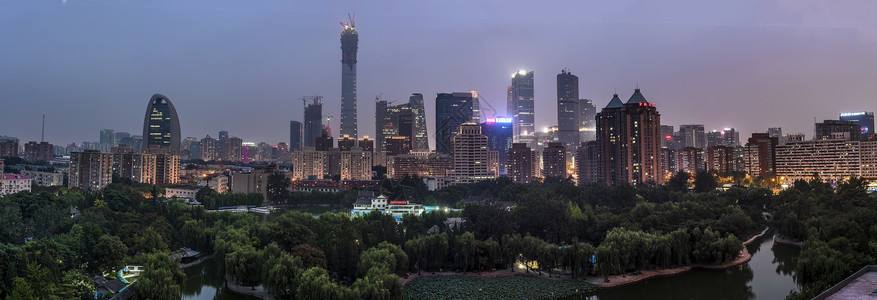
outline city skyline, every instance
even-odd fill
[[[664,125],[703,124],[706,130],[734,127],[743,136],[781,126],[784,132],[812,135],[813,120],[836,119],[841,112],[876,110],[867,95],[877,92],[868,79],[877,76],[877,63],[865,58],[877,48],[877,23],[867,18],[866,8],[840,5],[805,10],[784,4],[739,3],[708,7],[694,3],[672,3],[669,8],[636,6],[626,3],[596,5],[576,4],[562,12],[556,7],[458,3],[455,10],[434,5],[374,3],[369,5],[264,3],[247,5],[207,2],[175,3],[170,2],[105,4],[85,1],[69,1],[50,4],[15,1],[1,4],[0,24],[27,25],[14,32],[0,33],[1,37],[21,47],[0,49],[0,66],[9,71],[0,76],[0,90],[16,102],[16,109],[0,111],[0,135],[17,136],[22,142],[39,140],[41,114],[46,113],[46,141],[59,145],[99,140],[99,129],[138,133],[142,102],[156,92],[174,99],[181,121],[182,137],[199,137],[228,129],[248,141],[286,142],[288,121],[302,121],[300,96],[323,95],[325,111],[336,116],[332,123],[334,137],[339,137],[340,113],[338,25],[348,11],[357,11],[357,29],[363,36],[359,51],[357,89],[361,101],[382,93],[384,99],[401,102],[412,93],[423,93],[428,124],[435,124],[434,93],[477,89],[484,107],[491,106],[496,115],[509,115],[502,109],[509,75],[520,69],[535,71],[536,129],[556,125],[556,83],[552,77],[565,66],[580,78],[580,98],[592,99],[596,108],[605,106],[612,93],[640,86],[660,108]],[[374,115],[374,106],[368,101],[358,106],[359,136],[375,137],[369,117]],[[477,47],[447,51],[447,40],[468,40]],[[516,24],[506,16],[532,12],[532,25]],[[680,20],[673,8],[686,7],[701,13]],[[509,48],[508,43],[518,38],[534,46]],[[131,30],[131,37],[117,36]],[[162,20],[160,26],[147,21]]]

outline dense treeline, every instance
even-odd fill
[[[794,183],[793,187],[779,193],[769,205],[775,212],[774,219],[780,233],[795,240],[804,241],[801,253],[797,260],[795,270],[796,281],[802,285],[802,291],[790,294],[789,299],[810,299],[832,286],[866,265],[877,263],[877,204],[877,200],[867,194],[865,187],[866,182],[860,178],[851,178],[833,188],[817,176],[808,181],[800,180]]]
[[[259,206],[262,205],[264,197],[261,193],[225,193],[221,194],[208,187],[203,187],[196,195],[196,199],[207,209],[215,209],[219,207],[235,206],[240,205],[255,205]]]
[[[516,267],[552,276],[561,271],[577,278],[589,274],[609,275],[638,270],[684,265],[694,263],[708,264],[730,261],[741,251],[740,238],[762,229],[761,210],[772,202],[770,190],[758,188],[735,188],[722,192],[705,189],[698,193],[669,185],[647,186],[576,186],[566,179],[550,179],[540,183],[521,185],[500,179],[428,192],[415,178],[383,182],[380,191],[393,197],[453,203],[470,194],[503,201],[466,205],[461,213],[436,211],[419,216],[405,215],[399,223],[394,217],[376,212],[352,219],[346,214],[326,213],[317,218],[302,212],[277,212],[264,219],[251,214],[207,213],[204,207],[189,207],[181,201],[159,199],[160,190],[151,185],[116,183],[95,194],[59,188],[56,192],[21,193],[1,198],[0,254],[11,261],[0,274],[0,297],[31,289],[25,284],[48,273],[55,286],[40,286],[57,294],[77,289],[62,287],[127,264],[143,264],[150,270],[141,275],[137,290],[141,299],[178,299],[182,275],[167,253],[182,246],[213,253],[230,280],[246,286],[261,285],[279,299],[351,299],[364,298],[399,299],[403,293],[398,278],[409,273],[448,270],[475,272]],[[274,190],[271,194],[290,203],[353,203],[356,191],[340,193],[301,192],[287,193]],[[208,207],[255,202],[257,194],[219,195],[206,190],[198,194]],[[447,217],[462,217],[462,226],[446,223]],[[80,216],[69,218],[71,205],[82,211]]]

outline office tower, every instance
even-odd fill
[[[359,147],[352,147],[350,150],[341,152],[341,165],[340,180],[372,180],[372,156],[370,152],[363,151],[363,149]]]
[[[506,117],[497,117],[495,118],[487,118],[485,123],[481,123],[482,134],[488,137],[488,146],[490,150],[498,152],[498,162],[501,174],[505,174],[505,171],[507,163],[507,154],[513,142],[513,122],[512,118]]]
[[[451,141],[452,137],[458,133],[458,127],[462,124],[468,122],[473,122],[477,124],[480,120],[480,106],[477,92],[472,91],[468,92],[440,93],[436,94],[436,151],[439,153],[449,154],[452,152]]]
[[[558,136],[559,140],[566,148],[571,150],[578,146],[580,139],[580,135],[579,130],[581,126],[579,107],[579,86],[578,77],[563,69],[557,76],[557,112]]]
[[[224,152],[225,156],[223,160],[231,162],[240,162],[242,159],[242,146],[243,140],[237,137],[230,137],[232,138],[227,138],[224,144],[225,148]]]
[[[719,145],[723,145],[724,141],[723,132],[718,130],[712,130],[706,133],[706,141],[707,148]]]
[[[320,137],[315,140],[316,151],[328,151],[333,148],[334,148],[334,138],[330,136],[326,133],[324,132]]]
[[[393,156],[398,155],[407,154],[411,152],[411,139],[407,136],[391,136],[385,140],[386,144],[386,149],[387,155]]]
[[[200,159],[207,161],[212,161],[217,160],[216,145],[217,141],[208,135],[204,138],[200,140]]]
[[[772,128],[768,128],[768,131],[769,137],[776,137],[778,140],[778,145],[784,145],[786,142],[786,137],[783,135],[782,128],[778,127],[774,127]]]
[[[660,152],[660,115],[657,111],[654,104],[648,102],[637,88],[626,104],[622,103],[616,94],[597,116],[597,140],[599,155],[598,178],[607,185],[628,184],[639,184],[651,182],[659,183],[663,181]]]
[[[723,145],[730,147],[736,147],[740,145],[739,136],[739,132],[738,132],[733,128],[724,128],[722,132],[723,134]]]
[[[6,139],[4,140],[0,140],[0,157],[19,157],[19,144],[17,139]]]
[[[521,70],[512,75],[511,85],[508,92],[509,96],[507,104],[507,112],[512,115],[514,122],[513,128],[514,142],[525,142],[529,143],[534,141],[535,130],[534,103],[534,75],[532,71]]]
[[[370,140],[367,136],[359,140],[357,146],[363,149],[363,151],[368,152],[374,152],[374,140]]]
[[[674,127],[671,125],[661,125],[661,134],[660,132],[661,140],[661,148],[674,149],[676,149],[672,147],[673,143],[672,144],[674,133]]]
[[[776,169],[776,151],[778,144],[778,138],[772,137],[767,133],[752,133],[745,147],[745,168],[747,173],[754,177],[770,175],[774,173]]]
[[[291,151],[300,150],[302,147],[302,136],[303,132],[302,123],[297,121],[290,121],[290,137],[289,150]]]
[[[195,141],[190,144],[189,150],[190,158],[193,159],[201,159],[201,142],[199,141]]]
[[[869,112],[861,111],[859,112],[841,113],[838,120],[843,121],[852,122],[858,125],[860,128],[861,133],[860,138],[861,141],[872,140],[874,139],[874,112]]]
[[[356,139],[350,137],[345,135],[338,139],[338,147],[340,151],[350,151],[352,147],[356,147]]]
[[[702,169],[703,161],[702,153],[702,149],[697,148],[693,147],[684,147],[677,150],[677,171],[685,171],[693,174]]]
[[[706,148],[704,126],[701,124],[697,124],[693,125],[680,125],[678,134],[682,139],[682,147],[691,147],[703,149]]]
[[[709,147],[707,158],[707,169],[715,171],[721,174],[726,174],[736,170],[735,164],[734,149],[736,148],[723,145]]]
[[[30,162],[44,161],[45,162],[51,161],[53,157],[53,145],[47,142],[42,142],[38,143],[34,141],[30,141],[24,145],[24,152],[25,154],[24,159]]]
[[[179,119],[175,107],[168,98],[160,94],[153,95],[148,104],[144,120],[143,133],[144,142],[142,147],[147,147],[155,145],[172,149],[173,153],[179,153],[181,140]]]
[[[580,138],[581,141],[591,141],[596,140],[596,123],[595,118],[596,112],[596,108],[590,99],[579,99],[578,104],[580,127],[579,126]]]
[[[582,185],[597,182],[597,168],[598,162],[597,141],[589,141],[587,142],[581,142],[575,153],[575,164],[576,172],[578,177],[577,180],[578,185]]]
[[[481,128],[478,124],[471,122],[466,122],[459,126],[456,134],[451,141],[453,152],[453,169],[448,172],[448,178],[446,182],[449,185],[472,183],[495,178],[494,172],[490,169],[489,162],[489,150],[487,146],[487,137],[481,134]]]
[[[323,128],[322,119],[322,97],[318,96],[310,97],[312,101],[311,103],[307,103],[307,97],[302,98],[305,103],[304,114],[304,132],[303,136],[304,140],[303,147],[315,147],[317,138],[321,137]]]
[[[413,130],[412,151],[427,152],[430,150],[428,140],[427,127],[423,95],[419,93],[414,93],[409,98],[409,105],[413,118]]]
[[[356,96],[357,90],[356,71],[358,44],[358,34],[355,29],[352,18],[349,24],[345,24],[343,32],[341,33],[342,67],[342,86],[341,109],[341,125],[340,136],[348,135],[356,140],[358,136],[357,127],[357,109]]]
[[[542,174],[544,178],[553,177],[567,178],[566,165],[566,149],[563,143],[558,142],[556,143],[548,143],[542,152]]]
[[[115,142],[115,131],[110,129],[103,129],[101,130],[100,131],[100,136],[99,143],[102,145],[113,145]]]
[[[841,136],[849,141],[857,141],[861,140],[862,131],[861,126],[853,122],[836,120],[825,120],[821,123],[815,123],[815,127],[814,140],[822,140],[835,139]]]
[[[533,166],[533,159],[535,156],[534,151],[529,148],[526,143],[513,143],[507,154],[508,163],[507,170],[507,175],[511,178],[513,182],[520,183],[526,183],[530,182],[534,172],[532,168]]]
[[[114,136],[113,134],[113,139],[111,143],[112,144],[116,144],[116,145],[121,143],[122,139],[126,138],[130,138],[130,133],[126,132],[115,132]]]
[[[216,156],[218,160],[229,161],[227,151],[227,147],[226,143],[229,136],[227,131],[219,131],[219,132],[216,144]]]
[[[79,188],[88,191],[99,190],[109,185],[112,181],[112,173],[113,155],[109,153],[102,153],[98,150],[86,150],[82,152],[75,152],[71,153],[70,174],[68,184],[70,188]]]

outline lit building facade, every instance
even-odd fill
[[[734,147],[732,147],[721,145],[708,148],[707,155],[707,169],[715,171],[721,174],[726,174],[735,170],[735,164]]]
[[[354,27],[353,20],[348,24],[344,24],[344,30],[341,34],[341,43],[342,57],[341,61],[342,73],[341,116],[341,125],[340,136],[346,135],[356,139],[358,138],[357,123],[357,74],[356,70],[358,46],[358,34]]]
[[[534,142],[535,132],[535,113],[534,72],[521,70],[512,75],[511,84],[508,89],[507,112],[512,115],[514,122],[513,128],[514,142],[521,142],[530,143]]]
[[[324,170],[324,161],[323,163],[324,153],[321,151],[317,151],[312,147],[306,147],[302,150],[293,152],[293,179],[307,179],[312,176],[313,176],[319,179],[323,178]]]
[[[143,129],[143,146],[148,147],[154,145],[171,149],[174,154],[178,154],[180,150],[181,137],[179,120],[176,109],[170,100],[166,96],[159,94],[155,94],[151,98],[147,107]]]
[[[776,173],[776,154],[779,140],[775,137],[771,137],[768,133],[753,133],[746,144],[744,157],[745,169],[747,173],[754,177],[759,176],[766,176]]]
[[[511,178],[513,182],[520,183],[527,183],[531,181],[532,177],[534,177],[533,162],[536,153],[524,143],[513,143],[512,147],[508,151],[507,156],[508,160],[507,175]]]
[[[436,96],[436,150],[438,153],[449,154],[452,152],[451,139],[457,134],[459,125],[468,122],[480,123],[480,105],[477,92],[471,91],[469,92],[439,93]]]
[[[859,126],[861,134],[860,135],[860,140],[863,141],[874,140],[874,112],[869,112],[862,111],[858,112],[841,113],[839,116],[840,121],[852,122]]]
[[[566,158],[566,148],[563,143],[558,142],[556,143],[548,143],[542,152],[542,177],[558,177],[565,178],[567,177]]]
[[[639,184],[651,182],[660,184],[663,180],[663,174],[661,166],[660,115],[653,104],[648,102],[639,90],[638,88],[626,103],[622,103],[616,94],[597,116],[597,141],[599,154],[598,175],[599,180],[607,185],[628,184]]]
[[[112,177],[113,155],[109,153],[102,153],[98,150],[86,150],[82,152],[75,152],[71,153],[70,174],[68,183],[70,188],[78,188],[89,191],[98,190],[102,189],[112,182]]]
[[[498,117],[494,118],[487,118],[485,122],[481,123],[482,132],[488,139],[488,146],[490,150],[498,152],[498,162],[501,174],[505,174],[505,171],[507,163],[507,153],[513,142],[513,120],[509,117]]]
[[[578,146],[580,139],[580,131],[581,123],[580,119],[579,90],[579,84],[578,77],[565,70],[557,75],[557,110],[558,138],[565,148],[569,149],[573,149]]]
[[[372,180],[372,156],[370,152],[363,151],[361,147],[354,147],[347,151],[342,151],[341,154],[341,171],[340,169],[341,180]]]
[[[814,174],[818,174],[824,181],[834,184],[840,183],[852,176],[859,176],[861,172],[860,148],[859,141],[851,141],[843,139],[829,139],[827,140],[818,140],[789,142],[785,145],[776,147],[776,175],[788,182],[793,182],[799,179],[808,180],[812,178]]]
[[[481,128],[477,123],[467,122],[458,127],[457,135],[453,137],[451,142],[453,147],[453,169],[448,172],[447,185],[451,185],[472,183],[495,178],[495,172],[489,168],[489,149],[487,143],[487,137],[481,134]]]

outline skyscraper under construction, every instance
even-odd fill
[[[349,23],[342,23],[344,29],[341,34],[342,64],[342,87],[340,136],[348,136],[354,139],[358,137],[357,132],[356,77],[356,69],[358,45],[358,34],[354,28],[354,17],[349,17]]]

